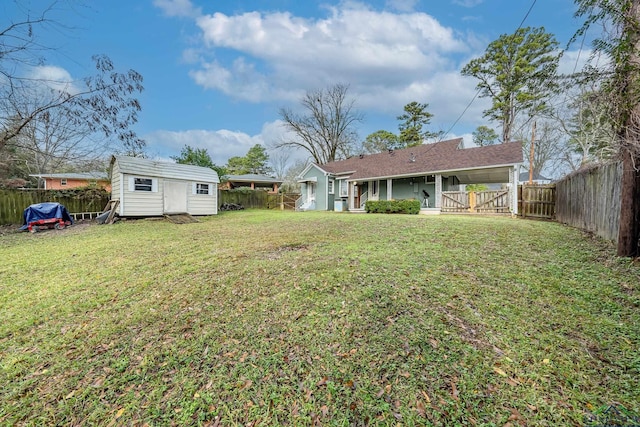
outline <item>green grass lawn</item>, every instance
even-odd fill
[[[559,224],[498,217],[374,215],[243,211],[207,218],[196,224],[175,225],[164,221],[124,221],[111,226],[74,226],[65,230],[0,236],[0,425],[197,425],[216,426],[485,425],[490,426],[583,425],[584,416],[613,403],[640,415],[640,266],[627,259],[616,259],[611,245]]]

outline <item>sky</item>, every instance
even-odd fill
[[[489,99],[476,97],[476,79],[459,74],[463,66],[475,57],[481,56],[489,43],[503,34],[511,34],[520,26],[545,27],[564,47],[582,23],[573,16],[576,7],[573,0],[376,0],[370,1],[298,0],[94,0],[82,5],[62,1],[54,4],[48,16],[60,24],[38,29],[40,41],[54,48],[46,53],[46,61],[31,73],[71,82],[93,74],[91,56],[99,53],[110,57],[119,71],[134,69],[144,77],[144,92],[138,97],[143,108],[133,129],[147,142],[147,153],[151,158],[168,159],[179,154],[184,145],[207,150],[215,164],[224,165],[231,156],[244,156],[255,143],[269,148],[288,136],[278,115],[281,108],[297,109],[306,91],[327,88],[338,83],[349,85],[348,94],[365,119],[357,128],[360,139],[380,129],[398,133],[398,117],[406,104],[415,101],[428,104],[428,111],[433,114],[429,130],[447,132],[447,137],[463,137],[469,146],[472,131],[482,124],[498,128],[481,114],[489,105]],[[2,0],[0,7],[0,26],[20,18],[21,10],[42,11],[52,0]],[[569,72],[588,57],[589,46],[571,45],[562,58],[561,68]],[[269,151],[273,157],[305,158],[305,153]]]

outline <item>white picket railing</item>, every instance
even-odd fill
[[[368,199],[368,193],[367,191],[363,193],[362,193],[360,197],[360,209],[364,209],[366,202]]]

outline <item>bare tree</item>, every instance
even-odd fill
[[[79,126],[119,141],[124,152],[140,152],[145,144],[130,128],[137,120],[137,114],[141,108],[135,95],[143,90],[141,75],[133,70],[122,73],[116,71],[110,59],[103,55],[93,57],[97,74],[75,83],[55,81],[47,78],[32,78],[29,72],[46,63],[45,52],[55,49],[38,38],[41,32],[61,24],[48,18],[52,12],[62,1],[51,1],[48,7],[39,13],[28,9],[21,9],[23,16],[4,24],[0,23],[0,151],[26,130],[32,121],[41,120],[44,113],[59,110],[53,114],[66,117],[71,125]]]
[[[92,131],[81,123],[76,123],[68,117],[64,109],[51,109],[42,113],[29,122],[23,129],[23,131],[12,140],[11,145],[17,149],[16,151],[22,153],[26,165],[30,173],[45,173],[59,170],[66,166],[94,162],[105,157],[112,148],[108,141],[96,141]]]
[[[291,193],[295,193],[300,191],[300,184],[298,181],[300,175],[303,171],[308,165],[308,161],[299,159],[299,160],[294,161],[292,165],[288,167],[283,177],[282,176],[283,182],[281,189],[284,192]]]
[[[291,155],[289,151],[282,149],[275,149],[271,148],[269,156],[269,164],[273,172],[275,177],[279,179],[283,179],[286,173],[289,166],[289,162]]]
[[[562,133],[561,128],[552,120],[539,117],[536,121],[536,131],[534,143],[534,150],[533,165],[528,164],[530,160],[531,138],[530,133],[524,132],[516,134],[516,138],[523,142],[523,155],[525,165],[529,168],[532,167],[535,172],[542,174],[554,176],[558,175],[558,171],[564,166],[566,161],[567,143],[568,137]]]
[[[612,112],[608,100],[609,96],[599,88],[596,81],[590,80],[587,86],[580,82],[575,85],[577,91],[567,91],[564,96],[569,99],[565,107],[554,112],[553,116],[565,135],[569,137],[568,148],[580,157],[578,167],[594,162],[610,158],[616,154],[614,147],[617,136],[611,121]]]
[[[281,108],[279,113],[287,129],[292,131],[298,138],[285,140],[275,144],[279,148],[284,147],[302,149],[308,152],[315,163],[324,164],[349,155],[352,151],[352,146],[357,140],[357,134],[354,126],[363,120],[363,115],[354,109],[355,101],[347,99],[348,86],[343,84],[337,84],[326,89],[308,91],[301,101],[301,105],[305,113],[299,114],[287,108]]]

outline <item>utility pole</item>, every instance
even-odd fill
[[[531,185],[533,184],[534,162],[534,152],[535,154],[534,147],[535,141],[536,125],[536,121],[534,121],[533,124],[532,129],[532,133],[530,149],[529,164],[529,179],[528,184]]]

